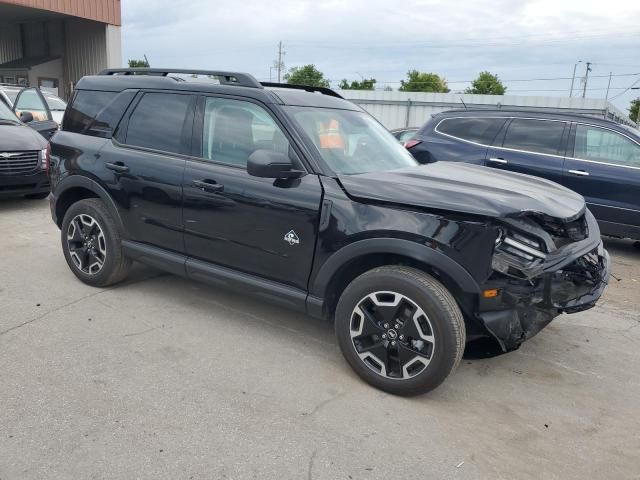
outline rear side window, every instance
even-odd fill
[[[453,118],[445,119],[438,124],[437,131],[451,136],[485,145],[490,145],[505,122],[504,118],[488,118]]]
[[[95,91],[77,90],[74,96],[72,102],[63,119],[63,130],[78,133],[82,133],[95,117],[118,93],[112,92]]]
[[[640,167],[640,145],[636,144],[626,137],[612,131],[592,126],[578,124],[576,128],[574,157],[586,160],[608,163],[625,166]]]
[[[129,118],[126,136],[124,143],[128,145],[142,147],[172,153],[187,153],[182,145],[183,130],[191,99],[190,95],[155,93],[146,93],[142,98]]]
[[[560,153],[563,133],[566,123],[564,122],[529,119],[514,119],[508,127],[503,144],[504,147],[538,153],[549,154],[556,155]]]

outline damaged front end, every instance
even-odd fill
[[[609,256],[603,248],[598,225],[592,214],[586,209],[577,218],[559,221],[540,215],[528,214],[515,218],[502,218],[496,228],[496,238],[491,267],[493,271],[482,290],[492,292],[492,296],[480,298],[477,315],[487,329],[498,341],[504,351],[517,349],[521,343],[535,335],[560,313],[573,313],[594,307],[608,282],[609,272]]]

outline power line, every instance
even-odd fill
[[[633,88],[636,84],[640,83],[640,79],[638,79],[628,87],[623,90],[623,91],[612,97],[608,100],[610,101],[614,100],[614,99],[619,97],[625,93]]]

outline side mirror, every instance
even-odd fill
[[[247,164],[247,171],[250,175],[258,177],[280,179],[296,178],[301,176],[304,172],[293,169],[293,164],[290,158],[285,154],[268,150],[256,150],[249,156]]]
[[[20,120],[24,123],[29,123],[33,121],[34,119],[33,114],[30,112],[25,111],[20,113]]]

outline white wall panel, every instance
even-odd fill
[[[376,118],[389,129],[400,128],[408,126],[420,126],[426,122],[432,114],[447,110],[465,108],[462,102],[469,108],[487,108],[522,109],[582,114],[597,116],[601,118],[607,113],[608,117],[617,121],[628,120],[627,115],[603,99],[592,99],[553,97],[521,96],[503,95],[505,96],[444,93],[400,92],[343,90],[339,92],[346,98],[358,104]],[[406,116],[408,107],[410,116]]]

